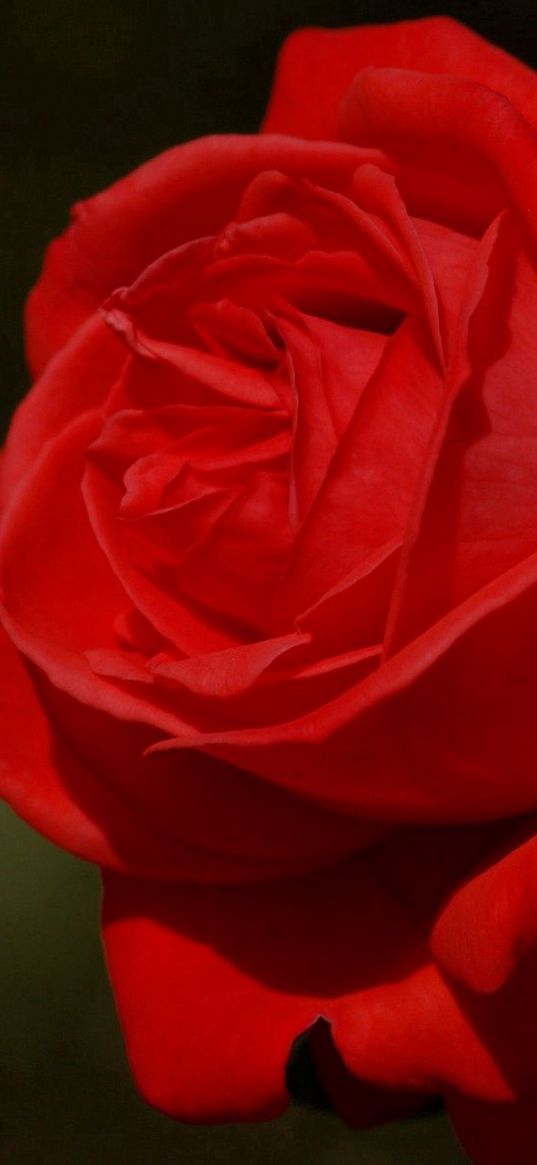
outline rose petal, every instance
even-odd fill
[[[236,636],[231,628],[215,621],[199,602],[187,601],[179,594],[175,575],[172,586],[165,584],[164,571],[165,565],[176,565],[178,549],[184,540],[178,541],[175,527],[169,528],[165,515],[150,516],[146,521],[128,522],[121,516],[120,508],[124,490],[122,483],[110,469],[107,445],[101,455],[98,442],[86,463],[82,489],[95,543],[99,546],[124,591],[137,608],[159,633],[188,654],[227,647],[236,642]],[[205,529],[209,533],[218,514],[229,505],[228,491],[209,491],[206,497],[200,497],[193,516],[195,530]],[[120,415],[119,421],[112,420],[110,427],[127,430],[128,414]],[[115,443],[114,450],[125,452]],[[94,638],[90,646],[97,646]],[[156,545],[161,547],[156,554]]]
[[[319,492],[297,536],[278,600],[281,621],[303,612],[352,570],[386,543],[402,537],[422,458],[428,442],[441,398],[443,385],[432,359],[424,329],[416,319],[408,318],[385,347],[383,355],[365,390],[360,396],[352,419],[341,441]]]
[[[37,382],[20,404],[12,420],[2,458],[1,501],[3,505],[7,504],[19,480],[31,469],[47,441],[53,438],[81,412],[85,413],[103,403],[126,361],[124,348],[99,316],[92,315],[59,355],[52,360],[45,373]]]
[[[116,613],[125,605],[125,597],[91,535],[80,493],[80,474],[86,447],[100,430],[101,412],[93,410],[81,414],[44,445],[39,456],[13,493],[3,515],[1,542],[1,571],[5,602],[15,620],[20,615],[26,626],[40,639],[50,637],[53,642],[67,646],[71,652],[93,645],[93,636],[107,642]]]
[[[220,136],[205,138],[173,148],[141,166],[93,198],[75,205],[71,227],[49,247],[41,276],[28,299],[26,321],[28,359],[35,375],[40,372],[50,357],[115,288],[133,281],[152,260],[182,243],[216,232],[232,219],[243,188],[259,170],[276,167],[301,178],[306,173],[319,182],[340,187],[362,158],[378,160],[378,151],[359,151],[343,144],[295,142],[279,136]]]
[[[537,558],[536,554],[471,597],[347,692],[309,714],[274,727],[241,729],[217,733],[189,732],[175,740],[176,747],[200,747],[270,779],[356,813],[383,820],[446,821],[489,820],[536,809],[535,775],[537,751],[533,695],[537,681],[536,619],[537,595]]]
[[[393,237],[375,215],[363,210],[350,197],[308,181],[300,181],[273,171],[259,175],[247,190],[242,210],[265,216],[234,224],[223,236],[171,250],[151,264],[131,287],[115,292],[106,305],[106,319],[126,337],[128,344],[143,356],[171,354],[170,342],[192,345],[188,330],[188,313],[192,303],[231,297],[248,308],[254,307],[263,315],[278,308],[282,302],[291,302],[315,314],[337,319],[341,310],[337,298],[338,283],[349,299],[347,314],[353,308],[353,321],[368,326],[367,316],[361,320],[360,311],[394,314],[411,311],[432,314],[435,343],[439,346],[437,310],[433,287],[426,293],[428,262],[411,227]],[[371,165],[359,167],[370,172],[369,186],[382,185],[382,171]],[[282,220],[286,225],[285,240],[280,239]],[[385,211],[386,197],[381,196],[381,208]],[[254,383],[261,379],[257,371],[252,376]]]
[[[535,238],[533,200],[528,191],[528,181],[534,182],[537,137],[533,128],[503,96],[487,87],[468,80],[397,69],[367,69],[357,75],[344,99],[341,114],[342,133],[345,138],[386,147],[397,169],[397,182],[405,203],[412,213],[457,225],[468,233],[481,234],[508,201],[513,206],[530,237]]]
[[[354,172],[351,191],[359,206],[371,214],[372,218],[381,222],[387,237],[393,240],[418,284],[423,302],[424,315],[428,322],[440,367],[444,366],[445,359],[437,289],[427,254],[422,246],[420,236],[413,223],[400,196],[395,180],[392,176],[374,165],[362,165]]]
[[[105,707],[121,719],[140,720],[176,728],[178,718],[156,702],[148,703],[141,692],[127,694],[93,673],[83,653],[96,645],[116,646],[114,623],[126,607],[126,596],[91,532],[80,491],[80,483],[87,447],[103,423],[100,411],[80,415],[44,447],[33,468],[20,483],[4,513],[0,541],[0,571],[3,603],[2,620],[15,645],[57,685],[91,707]],[[69,539],[64,538],[66,529],[70,531]]]
[[[229,299],[224,298],[214,303],[202,303],[195,305],[191,311],[191,319],[207,350],[217,355],[224,355],[227,360],[238,360],[251,366],[273,368],[279,361],[280,353],[262,321],[255,312],[246,307],[242,307]]]
[[[255,683],[268,667],[293,648],[309,642],[310,636],[293,633],[287,636],[258,642],[177,661],[155,661],[150,668],[154,675],[170,681],[174,685],[184,686],[197,695],[210,699],[221,701],[240,695]]]
[[[448,1097],[448,1111],[463,1146],[468,1152],[474,1165],[526,1165],[534,1161],[537,1155],[537,1104],[533,1099],[525,1102],[499,1104],[495,1105],[464,1096],[460,1093],[450,1093]]]
[[[466,984],[474,991],[495,992],[504,985],[520,961],[537,942],[537,838],[520,841],[515,836],[508,849],[502,846],[502,851],[474,874],[449,897],[435,925],[432,941],[434,955],[449,973]]]
[[[430,1094],[413,1091],[398,1091],[374,1086],[352,1075],[334,1045],[328,1024],[324,1021],[318,1021],[309,1031],[308,1046],[321,1082],[334,1108],[349,1128],[362,1129],[391,1121],[399,1120],[418,1115],[435,1101]]]
[[[522,249],[517,231],[509,217],[503,219],[494,236],[483,274],[486,280],[476,305],[471,284],[462,306],[458,353],[454,352],[454,390],[440,430],[427,458],[417,511],[411,516],[399,583],[394,599],[387,650],[411,638],[432,621],[537,549],[534,517],[537,506],[537,427],[535,422],[537,398],[533,388],[537,372],[537,346],[533,321],[537,311],[536,270]]]
[[[105,879],[104,932],[109,967],[124,1028],[131,1065],[142,1092],[154,1105],[181,1119],[208,1121],[267,1117],[286,1106],[285,1066],[294,1037],[310,1026],[320,1012],[338,1010],[337,999],[385,963],[395,968],[408,957],[407,944],[412,933],[400,911],[371,885],[357,886],[347,870],[347,879],[339,871],[321,879],[291,881],[256,894],[223,894],[209,888],[201,895],[191,887],[152,889],[150,885],[126,879]],[[349,944],[348,911],[353,919],[352,934],[359,935],[358,916],[367,918],[368,944]],[[323,932],[324,944],[319,947],[319,932]],[[400,944],[405,935],[403,958]],[[382,901],[383,923],[379,922]]]
[[[462,233],[425,219],[413,217],[411,221],[432,273],[440,310],[440,321],[447,361],[449,362],[454,344],[457,338],[457,325],[469,270],[474,262],[479,242]]]
[[[2,629],[0,635],[0,655],[3,679],[0,706],[2,729],[2,761],[0,767],[0,794],[20,816],[54,842],[76,855],[105,867],[145,877],[192,878],[202,881],[233,881],[270,875],[266,865],[253,863],[184,844],[164,830],[155,830],[129,799],[128,793],[106,784],[92,768],[85,765],[62,734],[54,730],[17,651]]]
[[[292,1041],[322,1015],[331,1025],[334,1041],[351,1073],[382,1087],[434,1093],[450,1084],[494,1100],[513,1095],[485,1035],[480,1036],[435,968],[421,964],[421,936],[405,910],[370,875],[367,855],[321,873],[250,890],[157,886],[118,877],[105,879],[104,934],[110,969],[133,1071],[145,1097],[180,1120],[212,1121],[260,1118],[281,1111],[287,1101],[284,1072]]]
[[[304,138],[337,139],[339,103],[356,73],[367,66],[418,68],[431,73],[443,73],[470,78],[506,95],[528,119],[537,122],[537,83],[534,71],[500,48],[491,44],[476,33],[449,16],[435,16],[422,19],[341,29],[304,28],[296,30],[286,40],[280,54],[267,115],[262,127],[265,132],[282,132]]]
[[[328,319],[301,313],[302,324],[317,352],[319,365],[322,372],[322,385],[330,415],[339,440],[342,436],[353,414],[361,394],[380,362],[389,339],[388,335],[358,327],[353,327]]]
[[[296,626],[311,632],[315,643],[320,651],[343,652],[361,645],[375,643],[382,644],[390,597],[393,589],[400,549],[399,541],[395,539],[381,547],[329,590],[296,620]]]

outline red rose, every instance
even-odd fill
[[[104,868],[104,929],[110,969],[135,1077],[150,1102],[183,1119],[207,1121],[271,1116],[286,1104],[285,1066],[293,1039],[313,1026],[311,1040],[326,1086],[346,1118],[360,1124],[419,1109],[429,1095],[442,1094],[476,1162],[529,1165],[537,1149],[537,845],[533,831],[537,789],[537,75],[449,19],[338,31],[300,30],[284,47],[263,135],[204,139],[173,149],[76,209],[71,226],[52,246],[28,307],[28,353],[37,382],[14,418],[3,461],[0,557],[3,610],[3,793],[20,814],[55,841]]]

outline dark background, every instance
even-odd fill
[[[489,0],[473,3],[370,3],[365,0],[49,0],[3,0],[3,43],[0,52],[0,121],[2,126],[0,351],[3,380],[0,412],[3,425],[28,384],[22,353],[21,311],[24,297],[36,277],[46,242],[63,228],[71,203],[98,190],[147,158],[182,140],[213,132],[255,132],[266,104],[276,52],[287,32],[303,24],[337,26],[450,13],[537,68],[537,36],[534,4]],[[103,968],[97,928],[98,883],[95,871],[53,849],[3,809],[0,818],[0,1160],[7,1165],[91,1165],[128,1160],[130,1165],[224,1165],[237,1161],[259,1165],[459,1165],[463,1160],[443,1117],[432,1117],[366,1134],[351,1134],[331,1115],[294,1105],[283,1119],[266,1125],[210,1129],[179,1126],[142,1105],[130,1081]]]

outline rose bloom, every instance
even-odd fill
[[[260,135],[207,138],[173,148],[75,209],[69,230],[52,244],[27,309],[28,356],[36,383],[15,414],[3,459],[0,553],[3,637],[1,789],[14,810],[55,842],[103,868],[105,950],[133,1072],[147,1100],[178,1119],[200,1122],[271,1118],[287,1105],[286,1066],[294,1040],[307,1031],[319,1073],[336,1108],[357,1127],[418,1111],[441,1095],[473,1160],[484,1165],[527,1165],[537,1156],[537,841],[537,393],[537,74],[448,18],[338,31],[300,30],[283,47],[267,118]]]

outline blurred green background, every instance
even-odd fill
[[[333,26],[448,12],[537,65],[533,4],[473,3],[408,3],[337,0],[41,0],[4,0],[0,79],[3,172],[0,181],[0,339],[3,375],[0,419],[5,429],[12,408],[28,386],[22,347],[21,314],[24,297],[37,274],[46,242],[64,226],[69,206],[171,144],[210,132],[255,131],[263,112],[277,49],[288,31],[307,22]],[[205,1128],[177,1125],[144,1106],[131,1084],[104,970],[98,934],[99,886],[95,870],[57,851],[0,806],[0,1159],[4,1165],[95,1165],[185,1162],[189,1165],[227,1165],[232,1162],[287,1165],[459,1165],[465,1160],[444,1117],[431,1117],[362,1134],[350,1133],[331,1115],[294,1104],[284,1118],[261,1126]]]

